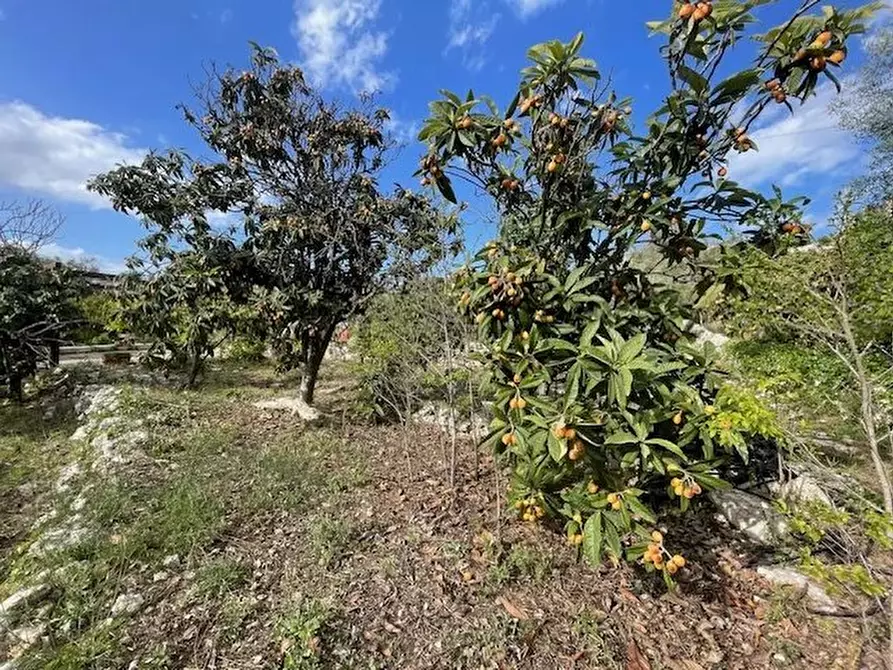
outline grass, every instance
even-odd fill
[[[196,572],[195,583],[197,592],[203,597],[221,599],[235,592],[249,580],[252,571],[248,566],[235,559],[223,557],[214,559],[200,566]],[[228,601],[234,609],[230,614],[234,617],[238,612],[237,600]]]
[[[165,557],[175,554],[194,568],[194,594],[218,605],[221,633],[237,639],[240,626],[255,605],[240,593],[252,574],[249,565],[207,551],[227,533],[237,532],[263,513],[294,511],[357,485],[364,477],[360,463],[339,470],[331,467],[333,459],[347,458],[340,438],[324,429],[312,433],[277,425],[268,440],[257,442],[255,416],[241,421],[237,415],[252,398],[263,396],[272,373],[252,368],[243,373],[227,368],[217,372],[202,391],[180,391],[165,387],[131,388],[122,396],[123,414],[130,420],[139,419],[151,438],[142,448],[156,460],[133,475],[105,477],[87,471],[85,483],[90,487],[85,508],[80,512],[87,526],[99,530],[89,541],[40,558],[19,550],[3,553],[2,578],[66,566],[51,577],[53,596],[44,615],[53,631],[51,642],[34,650],[23,661],[22,667],[73,670],[77,668],[126,666],[119,643],[121,621],[108,625],[111,604],[135,573],[149,575],[161,568]],[[63,464],[78,456],[68,437],[75,427],[72,414],[61,415],[51,423],[36,421],[36,408],[0,406],[0,494],[6,500],[17,486],[47,479],[47,462]],[[319,524],[316,539],[322,561],[332,564],[345,548],[351,529],[339,521]]]

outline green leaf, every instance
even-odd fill
[[[646,341],[646,335],[643,333],[639,333],[626,342],[620,349],[618,355],[618,361],[622,364],[627,364],[640,354],[644,348]]]
[[[592,565],[597,566],[602,562],[602,549],[603,541],[601,513],[597,512],[589,517],[586,521],[583,530],[583,555]]]
[[[637,437],[631,433],[623,431],[615,433],[608,436],[605,441],[605,445],[631,444],[635,444],[639,441]]]
[[[457,200],[449,179],[445,175],[441,174],[436,181],[437,186],[443,197],[453,204],[457,204]]]
[[[582,371],[582,367],[578,360],[571,368],[568,374],[568,378],[566,384],[564,406],[566,408],[575,402],[578,395]]]
[[[668,440],[660,438],[652,438],[647,440],[647,443],[652,445],[659,446],[668,451],[678,456],[686,462],[689,460],[678,445]]]
[[[609,523],[604,525],[604,532],[606,543],[611,553],[619,560],[622,558],[622,548],[619,535],[614,525]]]
[[[694,92],[700,95],[702,93],[708,88],[708,81],[701,75],[685,65],[681,65],[678,69],[678,74],[681,79],[689,85]]]
[[[568,452],[567,441],[558,439],[550,432],[548,435],[548,444],[549,454],[555,462],[560,462]]]

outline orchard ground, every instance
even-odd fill
[[[375,426],[354,414],[354,384],[343,362],[325,366],[318,399],[323,418],[308,425],[290,414],[255,408],[256,401],[286,394],[297,380],[276,375],[271,367],[216,363],[200,391],[182,391],[131,370],[78,369],[71,376],[121,388],[121,416],[144,432],[138,456],[108,475],[84,466],[82,502],[70,502],[77,492],[57,485],[61,471],[85,455],[70,437],[80,423],[69,398],[0,408],[0,600],[40,577],[50,588],[13,622],[20,630],[37,629],[37,640],[18,661],[18,667],[63,670],[95,668],[593,668],[697,670],[715,668],[882,668],[884,616],[832,617],[812,615],[802,592],[771,588],[754,570],[767,556],[717,520],[708,502],[702,501],[680,529],[666,528],[667,543],[689,559],[676,591],[668,592],[659,578],[629,566],[591,568],[580,561],[577,548],[561,542],[560,529],[520,522],[505,506],[505,476],[469,437],[460,441],[455,487],[450,488],[444,456],[451,439],[435,425]],[[34,552],[35,522],[50,509],[77,517],[90,533],[56,552]],[[0,657],[16,652],[9,640]]]

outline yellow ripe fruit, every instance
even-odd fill
[[[510,409],[515,409],[517,405],[517,399],[513,397],[509,400],[509,405]]]
[[[572,533],[568,534],[567,539],[568,544],[573,545],[577,544],[576,543],[576,535],[575,533]]]
[[[519,500],[514,503],[514,508],[518,510],[519,510],[523,509],[524,505],[523,501]]]
[[[507,446],[511,443],[512,435],[509,433],[507,433],[502,436],[501,440],[502,444]]]
[[[553,173],[557,171],[559,167],[559,164],[555,161],[553,160],[549,162],[547,166],[547,170],[549,173]]]
[[[574,536],[574,545],[578,545],[582,544],[583,540],[583,535],[579,533]]]
[[[576,431],[572,428],[566,428],[564,431],[564,437],[569,440],[574,440],[576,437]]]
[[[652,539],[654,543],[659,544],[663,542],[663,534],[656,530],[651,533],[651,539]]]
[[[682,486],[683,483],[682,480],[677,477],[672,479],[671,480],[670,484],[674,489]]]
[[[695,495],[695,494],[694,490],[690,488],[686,488],[683,492],[683,496],[688,499],[692,499]]]
[[[675,425],[679,425],[682,423],[683,419],[683,414],[681,411],[674,415],[672,420]]]
[[[678,567],[673,563],[667,563],[666,568],[667,572],[672,575],[676,573],[678,571]]]
[[[846,53],[842,50],[836,50],[829,56],[828,56],[827,60],[835,64],[839,65],[844,61],[846,57]]]
[[[479,324],[483,323],[486,317],[485,313],[481,312],[475,318],[476,323]]]
[[[814,45],[818,48],[823,48],[827,46],[830,42],[833,36],[830,31],[823,31],[818,35],[814,41]]]
[[[642,193],[642,199],[646,200],[650,199],[651,195],[650,191],[647,191],[647,190]]]
[[[599,488],[597,484],[591,481],[588,485],[587,489],[590,494],[594,494],[598,492]]]
[[[683,494],[684,488],[682,484],[678,486],[673,488],[674,494],[681,497]]]
[[[612,509],[616,511],[621,509],[622,508],[622,504],[619,500],[611,504]]]
[[[716,412],[715,406],[711,405],[707,405],[704,407],[704,411],[707,416],[712,415]]]
[[[526,511],[522,518],[523,518],[524,521],[530,522],[535,520],[535,516],[531,513]]]
[[[535,516],[538,518],[542,518],[545,514],[545,510],[541,507],[536,506],[534,509]]]
[[[614,493],[609,493],[606,498],[608,503],[612,503],[617,502],[619,498],[618,494]]]
[[[516,408],[519,409],[524,409],[527,405],[527,401],[522,398],[519,397],[516,402]]]
[[[654,567],[658,570],[663,570],[665,566],[661,557],[657,557],[654,562]]]
[[[522,379],[521,375],[516,373],[513,377],[513,382],[516,386],[517,385],[521,383]]]
[[[530,336],[528,331],[523,331],[521,334],[521,339],[524,341],[530,340],[529,339]]]
[[[650,222],[646,220],[641,223],[640,229],[644,232],[648,232],[651,228],[652,226]]]
[[[684,567],[686,565],[686,561],[683,556],[677,554],[673,556],[671,560],[674,565],[680,568]]]

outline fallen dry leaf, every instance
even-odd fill
[[[528,620],[529,618],[527,614],[521,609],[503,596],[498,596],[495,602],[500,605],[513,617],[519,620]]]
[[[626,670],[651,670],[651,666],[648,660],[640,651],[634,639],[630,639],[627,649],[627,657]]]

